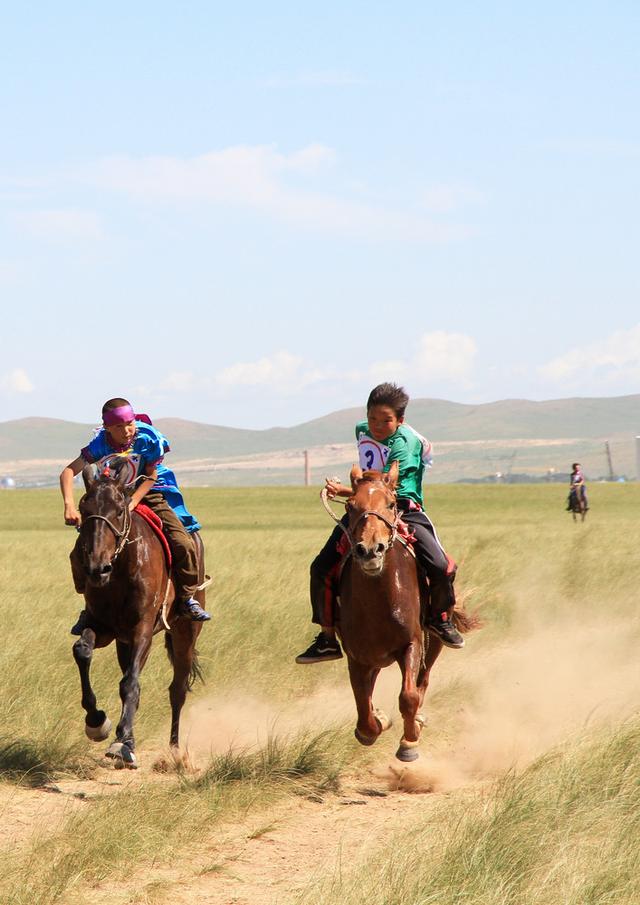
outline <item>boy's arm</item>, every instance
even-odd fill
[[[155,464],[145,463],[144,469],[140,474],[138,478],[138,484],[130,499],[129,506],[130,511],[133,511],[147,493],[151,490],[157,479],[157,472]]]
[[[73,479],[83,468],[87,464],[82,456],[80,456],[64,468],[60,475],[60,485],[64,506],[64,520],[66,525],[75,526],[79,526],[81,519],[80,514],[75,504],[73,493]]]

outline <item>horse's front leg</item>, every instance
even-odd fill
[[[419,755],[417,749],[423,721],[417,719],[418,710],[424,696],[424,691],[418,687],[417,678],[425,679],[424,675],[418,676],[423,664],[423,650],[422,637],[409,642],[402,655],[398,657],[398,662],[402,672],[402,687],[399,699],[399,706],[404,725],[404,733],[395,757],[406,762],[416,760]]]
[[[85,720],[85,732],[88,738],[94,741],[102,741],[108,737],[111,727],[111,722],[105,712],[97,708],[97,701],[90,682],[90,669],[93,652],[97,644],[96,633],[90,628],[86,628],[79,639],[73,645],[73,655],[79,670],[82,695],[81,704],[86,713]],[[113,639],[105,637],[100,638],[99,646],[105,646]]]
[[[374,685],[380,670],[374,667],[365,666],[348,657],[349,676],[354,695],[358,716],[357,724],[354,733],[357,740],[362,744],[368,746],[372,745],[384,729],[388,728],[390,722],[382,713],[378,714],[373,710],[372,699]]]
[[[121,718],[116,729],[116,740],[106,752],[106,756],[113,758],[117,768],[126,767],[132,769],[138,768],[134,752],[135,742],[133,731],[133,722],[139,704],[140,692],[139,675],[146,661],[151,647],[152,635],[150,631],[138,633],[130,645],[120,641],[116,641],[119,663],[124,674],[119,685],[120,696],[122,704]]]

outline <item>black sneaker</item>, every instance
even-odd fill
[[[329,636],[321,631],[314,641],[306,651],[295,658],[295,662],[300,664],[320,662],[340,659],[344,656],[337,638]]]
[[[77,620],[70,630],[70,633],[75,636],[81,636],[84,629],[89,627],[89,626],[87,613],[85,609],[81,610]]]
[[[428,630],[442,641],[445,646],[454,649],[459,649],[465,646],[464,638],[448,618],[436,617],[432,617],[429,621],[428,626]]]
[[[193,621],[200,622],[209,621],[211,618],[210,614],[205,611],[194,598],[190,598],[187,600],[182,602],[179,607],[179,610],[181,614],[186,616]]]

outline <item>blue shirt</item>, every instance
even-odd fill
[[[189,533],[200,529],[200,524],[187,510],[174,473],[163,464],[164,455],[171,450],[167,439],[153,426],[141,421],[135,421],[136,434],[130,448],[120,452],[111,445],[109,435],[103,427],[85,448],[81,449],[81,456],[86,462],[101,465],[116,455],[124,457],[129,471],[126,482],[131,485],[140,474],[145,473],[147,466],[156,467],[157,477],[152,490],[162,493],[167,501]]]

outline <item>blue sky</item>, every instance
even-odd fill
[[[415,3],[162,3],[42,3],[2,8],[0,25],[0,292],[1,298],[0,421],[32,415],[95,422],[104,399],[121,394],[149,413],[244,427],[289,425],[364,402],[371,386],[382,380],[401,381],[412,395],[467,402],[637,393],[640,385],[640,310],[638,264],[640,6],[634,3]]]

